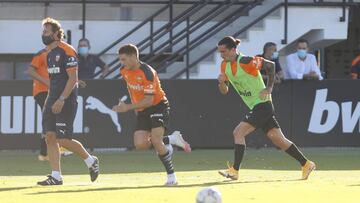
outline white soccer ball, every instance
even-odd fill
[[[196,203],[222,203],[221,194],[217,188],[213,187],[208,187],[201,189],[198,193],[196,199]]]

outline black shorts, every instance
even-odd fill
[[[48,99],[45,104],[45,108],[44,106],[42,121],[43,133],[50,132],[56,132],[56,135],[58,139],[63,138],[72,139],[73,133],[73,125],[75,118],[77,110],[77,103],[76,99],[68,100],[65,101],[62,111],[58,114],[54,114],[51,108],[53,104],[54,104],[56,100],[52,99]]]
[[[140,130],[151,131],[151,129],[159,127],[163,127],[167,129],[169,121],[170,107],[168,101],[163,101],[158,104],[147,108],[142,111],[138,112],[136,120],[136,127],[135,131]]]
[[[272,102],[268,101],[268,102],[261,103],[256,105],[245,117],[244,122],[246,122],[250,124],[256,128],[256,129],[260,128],[266,133],[273,128],[280,128],[278,122],[275,117],[274,108]]]
[[[36,102],[41,108],[42,110],[44,107],[44,106],[46,99],[48,95],[48,92],[42,92],[38,93],[38,94],[34,96],[34,98]]]

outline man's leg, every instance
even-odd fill
[[[47,179],[39,182],[36,184],[44,186],[53,185],[61,185],[63,184],[61,174],[60,158],[59,145],[57,141],[55,115],[52,113],[50,108],[44,108],[43,115],[42,125],[45,136],[47,147],[48,149],[49,163],[52,170],[51,175],[49,175]]]
[[[40,152],[38,157],[39,161],[45,161],[49,159],[48,157],[47,150],[46,137],[47,136],[43,134],[41,135],[40,146]]]
[[[40,153],[38,157],[39,160],[42,161],[48,160],[47,151],[47,146],[45,138],[46,137],[45,134],[43,134],[41,135],[40,146]],[[35,102],[40,106],[41,110],[43,110],[47,96],[47,92],[41,92],[34,96]]]
[[[250,124],[246,122],[241,122],[235,129],[233,132],[235,146],[234,147],[234,162],[232,167],[229,166],[229,169],[225,171],[219,171],[220,174],[225,177],[230,179],[237,180],[238,178],[238,171],[243,158],[246,146],[245,139],[245,137],[255,130],[256,128]]]
[[[56,120],[56,129],[58,137],[58,141],[61,146],[73,152],[83,159],[85,163],[89,169],[90,176],[92,182],[96,180],[99,174],[99,161],[97,157],[90,155],[79,141],[72,139],[73,133],[73,125],[76,113],[77,107],[77,102],[69,102],[65,104],[61,113],[57,115]]]
[[[297,147],[297,146],[286,138],[283,134],[280,128],[272,128],[267,132],[267,136],[274,144],[275,145],[284,151],[299,162],[302,167],[303,174],[302,175],[302,179],[307,179],[310,174],[315,168],[316,167],[314,163],[306,158],[303,154]]]
[[[177,180],[175,174],[173,165],[172,160],[172,153],[166,148],[164,143],[163,142],[163,136],[165,131],[165,127],[156,127],[151,130],[151,141],[156,151],[166,170],[168,177],[168,181],[167,179],[166,185],[175,185],[177,184]]]
[[[171,148],[166,145],[173,145],[182,148],[186,153],[190,153],[191,152],[191,148],[190,144],[186,141],[185,141],[180,132],[181,131],[174,131],[173,133],[167,136],[164,136],[163,139],[164,144],[169,148]]]
[[[150,131],[142,130],[136,130],[134,134],[134,143],[136,150],[146,150],[150,149],[152,145],[150,139],[151,135]]]
[[[45,186],[48,185],[62,185],[62,179],[60,165],[60,158],[59,145],[56,138],[56,133],[54,132],[46,132],[46,140],[48,151],[49,160],[50,166],[52,170],[51,175],[46,180],[38,182],[39,183],[36,184]]]

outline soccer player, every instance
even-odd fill
[[[310,174],[315,168],[314,162],[308,160],[299,150],[296,145],[289,140],[284,136],[276,119],[272,102],[271,95],[274,83],[275,71],[274,63],[261,57],[249,57],[237,52],[236,47],[240,44],[240,40],[227,36],[218,42],[218,51],[223,59],[221,66],[221,72],[218,78],[219,85],[219,89],[222,94],[227,94],[229,90],[229,82],[233,86],[236,91],[250,110],[245,116],[244,120],[234,129],[233,133],[235,145],[234,148],[234,163],[227,170],[218,172],[223,176],[234,180],[238,180],[238,171],[244,155],[245,147],[245,137],[255,130],[261,128],[266,134],[269,139],[278,147],[287,153],[301,164],[302,168],[302,179],[307,179]],[[268,78],[266,87],[260,73],[261,68],[267,72]]]
[[[48,94],[48,89],[50,84],[49,82],[49,78],[47,68],[47,61],[46,59],[48,50],[45,48],[41,50],[38,53],[33,56],[30,66],[28,68],[28,75],[33,78],[33,96],[37,104],[43,109],[46,98]],[[47,148],[45,140],[45,135],[42,135],[40,143],[40,153],[38,156],[38,160],[43,161],[48,160],[47,152]]]
[[[152,145],[155,149],[167,172],[167,181],[164,185],[177,185],[177,181],[172,162],[172,144],[176,145],[182,148],[187,152],[191,151],[190,145],[183,139],[180,133],[176,131],[171,135],[164,137],[165,132],[168,125],[170,106],[163,90],[162,90],[160,81],[156,71],[149,65],[139,60],[139,52],[137,47],[131,44],[129,44],[120,48],[118,52],[120,61],[123,65],[120,71],[127,84],[127,86],[132,102],[131,104],[127,104],[121,101],[118,105],[114,106],[113,110],[120,113],[135,110],[137,118],[136,129],[134,135],[134,142],[136,149],[140,150],[149,149]]]
[[[59,22],[51,18],[45,18],[42,23],[43,27],[42,40],[48,49],[47,58],[48,70],[50,81],[50,85],[47,99],[44,107],[42,124],[46,139],[48,151],[49,160],[52,171],[46,180],[38,182],[39,185],[63,185],[60,167],[60,158],[59,145],[64,147],[81,157],[85,162],[89,169],[91,181],[95,181],[99,173],[99,162],[97,157],[91,155],[86,151],[81,143],[72,139],[73,129],[73,123],[76,115],[77,107],[77,55],[73,47],[67,44],[62,41],[64,33]]]

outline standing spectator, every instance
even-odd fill
[[[92,54],[89,54],[90,47],[90,43],[88,39],[84,38],[79,40],[78,46],[79,62],[79,79],[82,80],[90,79],[94,79],[95,75],[95,71],[98,66],[102,69],[102,73],[100,77],[100,78],[104,78],[108,72],[108,68],[106,64],[97,56]]]
[[[358,56],[352,61],[351,70],[351,78],[354,79],[360,79],[360,55]],[[360,51],[360,42],[358,42],[358,48]]]
[[[304,39],[299,39],[297,42],[297,52],[292,54],[288,55],[286,59],[286,79],[297,79],[302,80],[300,79],[313,80],[322,80],[323,78],[321,75],[319,67],[318,67],[316,59],[314,55],[308,53],[308,41]]]
[[[275,73],[276,71],[275,78],[275,83],[281,83],[281,79],[282,81],[284,79],[284,75],[280,64],[278,59],[279,55],[279,52],[277,52],[277,48],[275,43],[271,42],[266,42],[263,48],[263,54],[257,56],[260,56],[275,63]],[[268,77],[265,70],[261,69],[261,71],[260,72],[265,83],[267,82]]]

